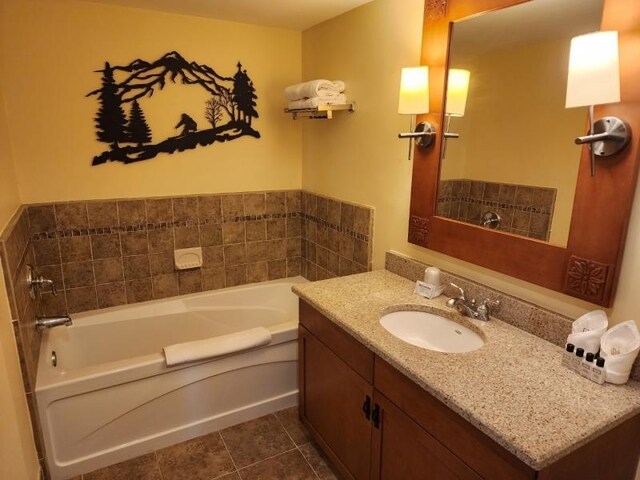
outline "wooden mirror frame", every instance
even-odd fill
[[[638,174],[640,133],[640,66],[636,57],[640,47],[640,2],[636,0],[605,0],[601,30],[619,30],[621,90],[621,103],[597,106],[594,117],[616,116],[628,122],[632,133],[631,142],[620,154],[603,159],[597,159],[596,176],[591,178],[588,146],[582,149],[568,242],[566,247],[436,216],[437,192],[439,177],[449,45],[453,22],[478,14],[523,3],[530,0],[426,0],[423,33],[421,64],[430,66],[430,113],[420,117],[418,121],[426,120],[436,127],[437,139],[426,151],[415,147],[411,195],[408,242],[603,306],[612,305],[618,279]],[[533,141],[521,148],[538,148]]]

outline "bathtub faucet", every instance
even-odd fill
[[[40,317],[36,317],[36,327],[38,331],[54,327],[63,325],[68,326],[72,325],[72,319],[67,315],[60,315],[62,316]]]

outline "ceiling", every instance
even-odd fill
[[[211,18],[301,31],[364,4],[368,3],[373,0],[84,0],[96,3],[109,4]]]

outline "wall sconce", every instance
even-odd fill
[[[447,141],[448,138],[459,138],[459,134],[450,132],[451,117],[463,117],[465,112],[468,93],[470,74],[469,70],[457,69],[449,69],[448,75],[446,99],[445,114],[444,144],[443,149],[443,159],[446,155]]]
[[[595,176],[595,157],[606,157],[616,154],[626,147],[630,138],[630,130],[627,123],[616,117],[606,117],[594,121],[594,105],[620,102],[620,85],[618,47],[618,31],[606,31],[582,35],[573,38],[571,42],[566,100],[566,108],[589,106],[589,122],[591,126],[589,134],[575,139],[576,145],[589,144],[591,152],[591,175]]]
[[[416,139],[415,142],[418,147],[425,148],[431,144],[435,136],[435,130],[429,122],[421,122],[414,128],[415,115],[429,113],[428,67],[424,66],[422,67],[411,67],[402,69],[398,109],[398,114],[407,114],[411,115],[410,126],[410,133],[400,133],[397,137],[402,138]],[[409,161],[411,158],[411,143],[409,146]]]

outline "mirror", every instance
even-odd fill
[[[431,147],[414,150],[408,237],[410,243],[599,305],[610,306],[614,299],[640,164],[640,86],[637,80],[637,23],[634,19],[640,18],[640,2],[636,0],[604,0],[604,5],[587,0],[430,0],[425,2],[421,64],[429,66],[430,113],[419,116],[418,121],[428,121],[438,132]],[[469,35],[472,46],[493,40],[494,44],[505,44],[510,35],[523,35],[528,30],[544,37],[554,31],[566,31],[566,44],[569,36],[595,29],[582,22],[579,30],[573,30],[588,9],[594,22],[603,17],[597,30],[616,30],[619,42],[620,102],[595,106],[595,119],[608,116],[624,118],[633,133],[626,148],[597,163],[595,176],[591,176],[589,148],[573,146],[574,136],[586,133],[585,111],[577,111],[577,124],[563,141],[570,145],[571,155],[556,157],[556,165],[544,164],[552,154],[549,137],[564,127],[555,115],[535,118],[518,103],[535,99],[537,108],[551,108],[550,94],[525,90],[521,87],[528,78],[511,74],[492,80],[499,83],[481,91],[479,101],[484,101],[484,116],[493,113],[492,124],[467,127],[461,123],[467,117],[451,118],[447,128],[445,92],[448,68],[458,62],[458,32],[471,22],[494,19],[498,15],[515,15],[500,28]],[[480,164],[482,194],[495,195],[495,187],[485,185],[504,183],[518,189],[520,185],[534,189],[532,196],[543,202],[542,188],[556,188],[553,213],[549,212],[549,242],[514,232],[487,228],[446,217],[441,208],[438,216],[438,188],[440,180],[466,180],[466,172],[448,174],[446,164],[457,149],[463,152],[469,162],[481,156],[486,162],[500,159],[501,163]],[[561,107],[554,106],[559,115],[572,114],[563,110],[566,81],[566,53],[563,61],[557,60],[558,70],[551,70],[537,84],[556,84]],[[578,162],[567,188],[576,192],[565,194],[550,182],[560,175],[557,163]],[[565,239],[555,240],[561,197],[570,199],[568,209]],[[531,178],[499,177],[496,172],[508,171],[507,167],[516,172],[541,170],[547,175],[543,182]],[[516,99],[505,103],[496,94],[506,91],[501,82],[519,77]],[[477,135],[491,136],[499,141],[479,152],[463,142]],[[470,110],[475,82],[483,76],[470,74],[469,102]],[[544,7],[539,13],[518,14],[521,8]],[[502,143],[513,148],[506,156],[498,154]],[[523,166],[524,157],[533,159],[533,166]],[[537,56],[530,54],[524,66],[530,65]],[[532,214],[532,207],[523,204],[521,210]],[[514,131],[517,123],[523,124],[522,131]],[[538,22],[536,28],[526,28],[531,22]],[[461,104],[455,105],[450,111],[459,111]],[[460,138],[450,138],[452,133],[458,133]],[[444,137],[449,141],[444,153]]]
[[[452,23],[448,62],[449,70],[444,129],[452,137],[442,141],[436,215],[564,246],[568,241],[582,149],[573,142],[575,137],[584,134],[587,120],[587,108],[565,109],[566,82],[571,37],[599,30],[605,0],[533,0]],[[468,86],[465,90],[465,70]]]

